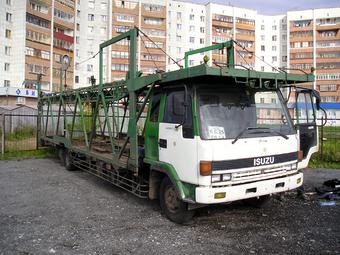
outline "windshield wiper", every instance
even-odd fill
[[[232,142],[232,144],[236,143],[243,134],[249,131],[256,130],[263,130],[261,131],[256,133],[274,133],[279,135],[286,139],[289,139],[289,137],[277,131],[273,130],[269,128],[263,127],[248,127],[244,129],[235,137],[235,138]]]

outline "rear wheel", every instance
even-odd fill
[[[244,200],[244,203],[250,206],[258,208],[261,208],[267,205],[270,200],[270,195],[266,195],[264,196],[263,196],[251,198]]]
[[[162,181],[160,189],[160,205],[163,213],[172,221],[180,224],[188,222],[192,219],[194,215],[194,211],[188,211],[188,204],[182,201],[174,185],[168,177],[164,177]]]

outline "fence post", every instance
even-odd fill
[[[323,126],[322,124],[321,127],[321,159],[323,159],[323,143],[324,137]],[[323,124],[323,120],[324,118],[322,115],[321,122]]]
[[[3,112],[2,117],[2,128],[1,132],[2,130],[1,135],[2,133],[1,138],[1,152],[3,156],[5,152],[5,115]]]

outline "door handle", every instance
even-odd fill
[[[165,139],[159,139],[159,143],[158,143],[161,148],[167,148],[167,140]]]

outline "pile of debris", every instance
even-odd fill
[[[319,196],[320,201],[319,202],[321,206],[335,206],[340,199],[340,181],[337,179],[332,179],[324,182],[322,186],[314,189]]]

